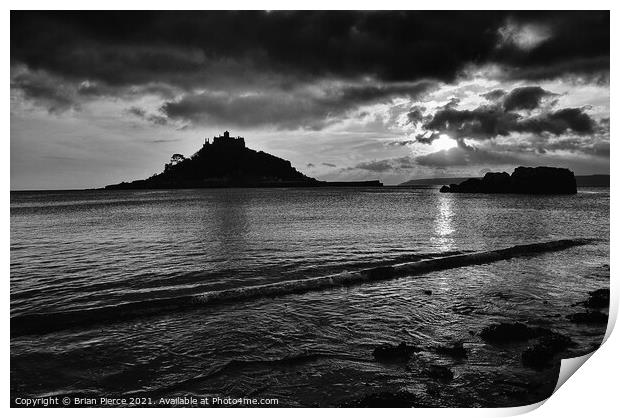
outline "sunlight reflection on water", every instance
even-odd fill
[[[437,209],[434,221],[434,235],[431,240],[439,250],[444,251],[453,250],[455,247],[454,238],[450,236],[454,233],[453,220],[454,215],[453,208],[453,196],[443,194],[439,196]]]

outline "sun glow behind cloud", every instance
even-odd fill
[[[436,152],[437,151],[447,150],[456,147],[457,145],[456,141],[446,135],[442,135],[432,143],[432,150]]]

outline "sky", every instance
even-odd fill
[[[192,155],[205,140],[226,131],[245,137],[247,146],[290,160],[295,168],[309,176],[330,181],[379,179],[386,184],[397,184],[415,178],[480,176],[489,171],[509,171],[520,165],[569,167],[576,175],[609,173],[610,109],[609,70],[610,36],[609,12],[480,12],[260,12],[49,12],[11,11],[10,104],[11,190],[91,188],[144,178],[161,171],[173,153]]]

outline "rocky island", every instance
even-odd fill
[[[485,193],[489,194],[496,193],[527,194],[573,194],[577,193],[576,179],[572,171],[565,168],[545,167],[517,167],[511,175],[505,172],[498,173],[494,172],[486,173],[482,179],[476,178],[472,178],[464,181],[459,184],[452,184],[449,186],[442,186],[439,192],[446,193]]]
[[[182,154],[174,154],[162,173],[154,175],[147,179],[108,185],[104,189],[160,189],[238,187],[379,187],[383,185],[380,181],[342,182],[325,182],[307,176],[296,170],[289,161],[261,151],[256,151],[246,147],[244,137],[231,137],[227,130],[222,136],[214,137],[212,141],[206,139],[201,149],[187,159]]]

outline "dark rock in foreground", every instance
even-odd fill
[[[211,143],[207,139],[202,148],[188,159],[180,154],[174,154],[170,163],[165,165],[164,171],[147,179],[108,185],[105,189],[117,190],[132,189],[163,189],[196,188],[251,187],[379,187],[383,184],[378,181],[340,182],[325,182],[307,176],[296,170],[289,161],[261,151],[256,151],[246,147],[244,138],[231,136],[226,131],[223,136],[215,137]]]
[[[440,192],[445,193],[482,193],[493,194],[498,193],[521,194],[573,194],[577,193],[577,189],[575,177],[572,171],[564,168],[546,167],[519,167],[514,170],[512,176],[505,172],[499,173],[488,172],[482,179],[473,178],[465,181],[459,184],[453,184],[441,187]]]
[[[610,297],[610,288],[604,288],[589,292],[589,298],[582,304],[588,308],[597,309],[603,309],[609,307]]]
[[[551,334],[544,336],[532,346],[527,348],[522,354],[522,362],[524,366],[536,369],[541,369],[552,366],[551,363],[555,356],[574,344],[572,340],[568,337],[557,333],[551,333]]]
[[[373,354],[374,358],[378,361],[383,362],[405,362],[416,352],[420,350],[415,347],[408,346],[406,342],[402,342],[398,345],[384,344],[374,349]]]
[[[446,381],[452,380],[454,376],[453,372],[449,368],[445,366],[439,365],[430,365],[426,371],[426,375],[431,378]]]
[[[480,334],[481,338],[486,341],[492,343],[504,343],[525,341],[551,333],[551,331],[545,329],[529,327],[522,323],[516,322],[518,323],[507,323],[493,324],[483,329]]]
[[[340,407],[363,408],[408,408],[416,406],[416,396],[410,393],[403,391],[397,392],[386,392],[372,393],[367,395],[362,398],[343,403]]]
[[[581,324],[585,324],[606,325],[608,321],[608,315],[604,313],[597,311],[588,311],[584,312],[580,312],[566,316],[571,322]]]

